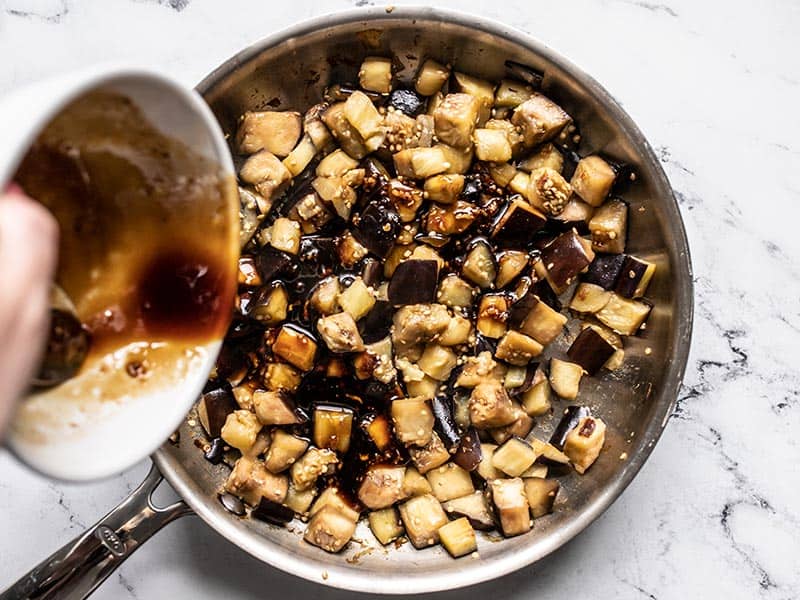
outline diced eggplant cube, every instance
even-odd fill
[[[643,296],[656,269],[656,264],[632,256],[626,256],[615,289],[616,293],[627,298],[637,298]]]
[[[312,447],[307,450],[299,459],[294,462],[291,468],[291,473],[292,483],[298,491],[304,491],[314,486],[319,476],[324,475],[331,474],[334,470],[339,461],[335,452],[329,449],[320,449]]]
[[[403,491],[403,484],[406,470],[404,466],[372,465],[367,470],[358,491],[359,501],[368,508],[375,510],[389,507],[405,497]]]
[[[424,351],[417,363],[420,369],[428,376],[438,381],[445,381],[449,377],[450,373],[455,366],[458,358],[455,352],[438,344],[427,344]]]
[[[364,158],[369,152],[365,145],[365,141],[354,127],[347,120],[344,113],[344,102],[340,102],[330,106],[322,115],[322,120],[339,143],[343,151],[353,158],[358,159]]]
[[[583,329],[574,341],[568,350],[567,354],[571,360],[578,364],[590,375],[596,374],[599,370],[615,352],[615,348],[590,326]]]
[[[297,515],[304,516],[308,513],[309,508],[315,499],[317,491],[313,488],[302,491],[297,491],[290,483],[286,497],[284,501],[284,505],[293,510]]]
[[[418,94],[414,90],[399,88],[392,91],[389,96],[388,102],[388,106],[396,111],[412,117],[414,117],[421,112],[425,104],[425,100]]]
[[[459,174],[441,174],[429,178],[425,181],[424,190],[427,193],[430,200],[444,204],[452,204],[458,199],[464,187],[464,176]]]
[[[576,427],[583,418],[591,416],[591,412],[588,407],[575,405],[570,405],[565,409],[561,418],[551,436],[549,443],[559,450],[563,450],[567,435]]]
[[[595,257],[594,253],[589,243],[578,235],[576,231],[573,229],[560,235],[542,249],[541,258],[547,272],[548,279],[557,291],[567,287],[579,273],[588,267]]]
[[[613,330],[623,335],[634,335],[642,325],[649,315],[651,307],[643,302],[625,298],[617,294],[612,293],[608,303],[599,311],[596,314],[597,319],[602,323]]]
[[[601,310],[609,301],[611,293],[599,286],[591,283],[582,282],[578,285],[570,302],[569,308],[574,311],[581,313],[595,313]]]
[[[578,473],[583,474],[595,461],[601,452],[605,439],[606,424],[600,419],[585,416],[567,436],[564,446],[564,452],[569,458],[573,466]]]
[[[415,148],[408,148],[394,154],[393,157],[395,168],[399,176],[411,179],[424,179],[442,173],[447,172],[450,166],[442,149],[437,147],[424,148],[419,147]]]
[[[320,511],[327,507],[332,507],[340,511],[353,520],[357,521],[360,515],[360,511],[359,507],[355,506],[351,499],[347,496],[335,485],[330,485],[324,489],[314,503],[309,511],[309,516],[313,516]]]
[[[496,524],[484,493],[480,491],[476,491],[468,495],[446,501],[442,504],[446,514],[451,517],[466,517],[473,528],[480,530],[491,530],[495,528]]]
[[[366,433],[379,451],[384,451],[391,447],[392,443],[392,433],[390,424],[386,416],[382,414],[374,414],[369,414],[360,421],[360,426]]]
[[[367,95],[357,90],[347,98],[343,108],[345,117],[348,121],[359,133],[364,140],[367,149],[374,152],[382,143],[386,133],[383,127],[383,118]]]
[[[270,245],[278,250],[296,255],[299,251],[301,234],[300,230],[300,226],[296,221],[283,217],[278,217],[270,228],[268,237]]]
[[[425,474],[432,470],[446,463],[452,456],[442,441],[439,435],[434,431],[428,444],[422,447],[409,447],[409,454],[414,465],[420,474]]]
[[[318,164],[315,171],[316,175],[322,177],[330,177],[343,176],[348,172],[358,167],[358,161],[352,158],[341,149],[337,149],[324,157]]]
[[[305,170],[315,157],[318,151],[311,137],[305,134],[296,146],[282,162],[294,177],[298,176]]]
[[[524,144],[522,135],[519,131],[510,121],[504,119],[494,118],[487,121],[483,128],[502,132],[505,135],[510,147],[513,156],[517,156],[524,148]],[[518,193],[523,193],[528,185],[521,187]],[[520,171],[517,174],[527,178],[527,174]]]
[[[376,301],[373,292],[366,285],[360,277],[356,277],[349,287],[339,293],[338,303],[342,310],[350,315],[356,322],[370,312],[374,306]]]
[[[524,481],[518,477],[511,479],[496,479],[489,481],[489,487],[494,505],[499,518],[502,531],[505,536],[509,537],[525,533],[531,529],[531,521],[529,505],[524,489]]]
[[[386,545],[400,537],[404,532],[399,513],[395,507],[389,507],[379,510],[373,511],[368,514],[368,520],[369,526],[376,538],[382,545]]]
[[[560,487],[559,481],[555,479],[533,478],[524,478],[524,485],[525,492],[529,505],[532,516],[536,519],[551,513]]]
[[[298,458],[304,454],[308,447],[308,442],[281,429],[275,429],[272,434],[272,439],[265,460],[265,465],[268,470],[273,473],[279,473],[288,469]]]
[[[471,427],[461,437],[460,443],[453,457],[453,462],[465,470],[471,472],[476,470],[482,459],[482,452],[479,434],[475,428]]]
[[[478,429],[488,429],[508,425],[515,420],[516,416],[514,406],[505,389],[498,381],[488,380],[476,385],[471,394],[469,404],[470,418],[472,425]]]
[[[581,365],[571,362],[553,358],[550,363],[550,371],[549,380],[553,390],[559,397],[567,399],[575,399],[578,394],[580,382],[584,370]]]
[[[329,315],[335,312],[338,306],[338,299],[340,291],[340,284],[338,278],[334,277],[329,277],[320,281],[313,289],[310,296],[309,303],[316,311],[323,315]]]
[[[535,463],[524,472],[520,477],[524,479],[529,478],[546,478],[548,473],[548,465],[541,463]]]
[[[359,72],[359,84],[363,89],[380,93],[387,93],[391,92],[392,72],[392,60],[388,58],[374,57],[366,57],[362,63]]]
[[[467,358],[459,375],[456,382],[457,386],[469,388],[474,387],[489,380],[495,381],[499,383],[503,379],[505,372],[505,368],[494,360],[490,351],[486,350],[481,352],[476,356]]]
[[[281,328],[272,346],[273,353],[282,358],[291,364],[303,371],[307,371],[312,369],[314,365],[314,359],[316,354],[317,344],[309,335],[295,328],[284,325]]]
[[[251,256],[242,256],[238,262],[238,284],[242,286],[246,286],[250,287],[259,286],[263,283],[256,267],[255,259]]]
[[[249,317],[267,325],[276,325],[282,322],[286,319],[288,311],[289,298],[285,288],[282,284],[277,283],[267,287],[263,287],[256,291],[247,305],[246,312]]]
[[[541,344],[546,345],[550,343],[559,336],[567,320],[566,316],[554,310],[543,301],[537,301],[524,319],[520,327],[521,332],[533,338]]]
[[[393,320],[394,325],[393,336],[393,343],[410,344],[431,341],[446,330],[451,317],[445,306],[440,304],[416,304],[403,307],[396,311]]]
[[[403,493],[405,497],[414,497],[433,493],[431,487],[427,479],[413,466],[408,466],[406,469],[403,485]]]
[[[454,91],[460,92],[468,95],[478,100],[480,107],[478,117],[478,125],[483,125],[489,119],[494,101],[494,91],[495,85],[485,80],[470,76],[460,72],[454,72],[452,82]]]
[[[512,154],[512,149],[506,134],[502,130],[483,128],[474,130],[473,136],[475,147],[475,154],[477,159],[490,162],[503,163],[511,160]]]
[[[526,172],[531,173],[541,168],[549,168],[559,173],[563,172],[564,158],[560,151],[551,143],[547,143],[542,145],[530,156],[519,163],[518,168]]]
[[[434,112],[435,130],[436,136],[445,143],[458,148],[466,148],[472,144],[472,135],[476,125],[481,107],[481,102],[476,98],[468,94],[457,93],[455,94],[448,94]]]
[[[571,179],[570,184],[577,195],[589,204],[596,207],[602,205],[609,193],[616,177],[614,169],[604,160],[600,156],[593,155],[581,159],[578,163]]]
[[[427,59],[423,64],[416,76],[415,81],[415,88],[417,92],[423,96],[431,96],[437,93],[442,87],[449,77],[450,73],[448,68],[431,59]]]
[[[474,289],[464,280],[454,274],[450,274],[443,278],[439,286],[437,294],[437,301],[451,307],[470,307],[473,301]]]
[[[494,224],[491,235],[493,239],[506,244],[518,246],[526,244],[535,232],[539,231],[546,223],[547,219],[543,214],[519,197],[514,197]]]
[[[298,424],[303,421],[296,409],[295,405],[287,393],[280,391],[257,391],[253,393],[253,404],[256,415],[261,424],[270,426],[273,425],[291,425]]]
[[[516,436],[523,439],[531,432],[534,424],[533,420],[523,409],[520,405],[514,402],[515,420],[511,423],[502,427],[491,429],[490,433],[495,442],[499,444],[503,444],[511,438]]]
[[[562,213],[570,199],[572,192],[570,184],[556,171],[547,167],[543,167],[531,172],[528,187],[525,193],[526,197],[531,204],[551,216],[556,216]]]
[[[240,152],[244,154],[251,154],[264,150],[281,157],[287,156],[297,143],[301,133],[301,117],[299,113],[291,111],[274,111],[252,112],[248,111],[243,116],[237,132],[237,145]]]
[[[399,508],[401,517],[409,539],[415,548],[422,549],[433,545],[439,542],[439,535],[438,530],[449,522],[440,502],[432,495],[428,494],[414,497],[402,504]]]
[[[237,496],[253,507],[258,505],[263,497],[275,503],[283,503],[288,491],[288,478],[284,475],[276,475],[269,472],[262,461],[243,456],[235,463],[234,467],[224,485],[225,490]]]
[[[239,173],[241,180],[254,186],[257,193],[270,203],[282,193],[291,182],[292,174],[275,155],[265,150],[263,150],[247,158]]]
[[[540,456],[539,460],[546,463],[552,463],[560,465],[564,465],[569,464],[570,460],[563,452],[551,444],[535,438],[529,438],[528,441],[534,449]]]
[[[528,443],[517,437],[511,437],[493,452],[492,465],[511,477],[518,477],[530,467],[539,456]]]
[[[522,400],[523,407],[527,414],[533,417],[541,416],[550,412],[552,405],[552,390],[550,384],[546,379],[536,384],[527,391],[523,393]]]
[[[305,530],[304,540],[328,552],[335,553],[340,551],[350,540],[355,532],[356,526],[356,521],[346,514],[332,506],[327,506],[312,516]]]
[[[542,94],[534,92],[529,99],[515,108],[512,118],[512,123],[522,128],[524,138],[526,146],[531,147],[551,139],[557,135],[571,120],[570,116],[558,105]]]
[[[430,234],[439,234],[443,236],[448,236],[460,234],[467,230],[474,222],[478,213],[478,209],[470,203],[458,199],[455,203],[448,205],[442,205],[434,204],[429,208],[425,222],[426,231]]]
[[[457,314],[456,313],[447,328],[439,337],[436,341],[443,346],[454,346],[467,343],[472,332],[472,325],[470,320]]]
[[[229,414],[233,413],[238,407],[230,387],[224,386],[203,394],[197,406],[198,417],[203,427],[210,438],[215,438],[219,437],[223,426],[224,426]]]
[[[475,490],[469,472],[451,462],[430,470],[427,472],[426,476],[431,486],[433,495],[441,502],[470,494]]]
[[[350,446],[353,417],[353,410],[343,406],[324,404],[318,404],[314,407],[313,416],[313,442],[317,447],[331,449],[345,454]]]
[[[323,341],[331,352],[340,353],[358,352],[364,349],[364,344],[359,332],[356,324],[352,316],[345,312],[343,312],[321,318],[317,322],[317,328]]]
[[[385,206],[376,202],[371,202],[361,213],[357,224],[353,229],[353,236],[371,252],[381,258],[385,258],[400,233],[401,224],[399,214],[389,206]]]
[[[519,250],[508,250],[501,253],[498,259],[498,266],[495,284],[496,288],[503,288],[517,278],[529,264],[529,257],[527,253]]]
[[[446,524],[439,528],[439,533],[440,541],[447,551],[455,558],[457,558],[477,551],[477,541],[474,530],[470,522],[466,517],[462,517]]]
[[[391,404],[391,414],[394,425],[395,435],[402,444],[421,447],[427,445],[431,440],[433,433],[434,417],[428,401],[420,398],[394,399]]]
[[[486,294],[481,299],[479,304],[476,325],[479,332],[486,337],[491,338],[499,338],[503,336],[507,329],[508,308],[508,301],[506,295],[496,294]]]
[[[225,422],[221,429],[220,435],[227,444],[245,453],[254,445],[257,436],[262,426],[255,414],[247,410],[237,410],[228,414]]]
[[[497,107],[503,107],[514,108],[523,103],[533,95],[534,91],[532,87],[522,82],[509,79],[503,79],[500,83],[495,93],[494,104]]]
[[[606,254],[598,254],[589,266],[587,272],[582,277],[583,281],[587,283],[596,285],[606,290],[613,290],[621,272],[626,256],[622,254],[604,255]]]
[[[588,232],[588,224],[594,213],[595,208],[584,202],[573,194],[573,195],[559,215],[553,217],[554,220],[566,226],[577,228],[580,232]]]
[[[594,211],[592,218],[587,222],[592,241],[593,249],[598,252],[617,254],[625,251],[627,232],[628,205],[620,200],[613,199],[605,203]]]
[[[435,301],[438,280],[439,264],[433,260],[407,260],[400,263],[395,270],[389,283],[388,291],[389,301],[395,306],[430,303]]]
[[[487,482],[504,477],[503,473],[493,465],[493,455],[498,446],[496,444],[486,443],[481,443],[481,460],[476,470],[477,474]]]
[[[495,356],[513,365],[527,365],[533,357],[537,356],[543,351],[543,346],[538,342],[532,338],[516,331],[511,330],[504,335],[498,344]]]
[[[294,511],[285,505],[276,503],[263,497],[260,502],[251,512],[251,517],[276,525],[284,525],[292,521],[294,517]]]
[[[465,148],[452,146],[448,144],[440,143],[433,146],[443,152],[448,167],[444,173],[457,174],[463,174],[467,173],[472,165],[474,151],[471,145]]]

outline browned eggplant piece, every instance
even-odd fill
[[[477,469],[482,459],[482,454],[480,438],[478,432],[474,427],[470,427],[461,438],[460,443],[453,457],[453,462],[467,471],[473,471]]]
[[[401,226],[400,218],[397,212],[388,201],[373,201],[362,211],[356,225],[352,231],[355,238],[371,252],[381,258],[385,258],[397,239]]]
[[[522,80],[536,89],[540,88],[544,77],[544,72],[529,66],[510,60],[505,60],[504,65],[507,70],[512,76]]]
[[[550,439],[549,443],[558,449],[563,451],[565,441],[569,432],[577,426],[580,421],[591,414],[589,409],[584,406],[579,406],[571,405],[566,408],[562,417],[555,429]]]
[[[352,519],[350,515],[332,505],[324,507],[312,516],[306,528],[304,540],[328,552],[334,553],[340,551],[350,540],[355,532],[357,521]]]
[[[390,93],[388,100],[388,106],[409,116],[414,117],[423,110],[425,103],[425,99],[419,95],[414,91],[409,89],[397,88]]]
[[[611,344],[591,327],[587,327],[581,331],[568,350],[567,354],[573,362],[578,364],[590,375],[594,375],[607,361],[612,356],[616,350]]]
[[[582,280],[599,286],[606,290],[613,290],[620,275],[627,255],[621,254],[598,254],[589,266],[586,273],[582,275]]]
[[[198,417],[203,427],[210,438],[218,438],[224,425],[228,415],[239,408],[234,397],[230,386],[226,385],[210,391],[203,394],[197,407]]]
[[[366,316],[359,320],[359,329],[364,343],[369,344],[375,343],[389,335],[394,312],[390,302],[382,300],[377,300],[370,311]]]
[[[358,490],[358,498],[361,503],[368,508],[375,510],[386,508],[396,503],[404,497],[403,484],[406,470],[405,466],[383,465],[370,465]]]
[[[548,277],[555,288],[560,289],[564,288],[570,284],[574,278],[594,260],[595,256],[590,243],[582,239],[574,229],[560,235],[549,244],[542,249],[541,258],[546,269]]]
[[[496,277],[496,272],[495,257],[491,247],[487,241],[483,238],[477,238],[469,243],[467,254],[462,266],[462,275],[483,289],[491,287]]]
[[[268,283],[273,281],[281,276],[289,274],[293,271],[295,263],[292,256],[271,246],[266,246],[260,250],[255,259],[256,268],[263,282]]]
[[[400,506],[400,512],[402,520],[409,538],[414,547],[419,549],[434,545],[439,541],[438,529],[448,522],[447,516],[438,500],[431,494],[417,496],[407,501]]]
[[[407,445],[424,446],[430,442],[433,434],[434,417],[428,401],[421,398],[394,399],[391,404],[391,414],[394,424],[395,435],[399,441]]]
[[[264,425],[293,425],[301,423],[305,420],[302,414],[297,410],[293,401],[284,391],[257,391],[253,393],[253,404],[256,415],[260,423]]]
[[[466,517],[475,529],[489,531],[496,527],[495,520],[484,493],[480,491],[476,491],[471,494],[449,500],[442,504],[445,511],[450,517]]]
[[[494,479],[489,482],[489,487],[498,516],[503,534],[507,537],[518,535],[529,531],[531,527],[530,511],[528,501],[524,491],[524,484],[522,479],[514,478],[512,479]]]
[[[612,199],[597,208],[588,223],[594,249],[599,252],[612,253],[622,253],[625,249],[627,238],[628,205],[617,199]]]
[[[275,341],[272,345],[272,350],[275,354],[301,370],[306,371],[313,369],[317,347],[317,343],[311,334],[297,326],[291,325],[283,325],[280,330]]]
[[[507,323],[509,327],[516,328],[520,327],[530,313],[540,301],[540,300],[532,290],[530,290],[512,304],[508,312]]]
[[[395,270],[388,287],[388,297],[393,306],[399,306],[431,303],[435,301],[438,282],[439,267],[436,260],[407,260],[400,263]]]
[[[294,517],[294,511],[290,508],[278,503],[272,501],[266,498],[262,498],[258,505],[251,511],[251,516],[257,519],[276,525],[284,525],[292,521]]]
[[[322,318],[317,321],[317,329],[330,352],[339,353],[344,353],[355,352],[363,350],[364,345],[356,324],[352,317],[347,313],[344,312]]]
[[[485,429],[505,426],[514,421],[517,415],[512,402],[503,386],[495,380],[487,380],[475,386],[470,397],[469,405],[470,419],[473,425],[479,429]]]
[[[444,464],[450,459],[451,455],[445,447],[437,433],[433,432],[429,443],[422,447],[409,447],[409,454],[414,465],[420,474],[425,474],[434,469]]]
[[[607,304],[596,314],[597,319],[612,330],[623,335],[633,335],[640,329],[650,313],[652,306],[645,302],[625,298],[613,292]]]
[[[560,487],[558,479],[549,479],[534,477],[524,479],[525,492],[530,508],[532,516],[536,519],[551,513]]]
[[[391,426],[386,416],[382,414],[371,413],[364,416],[361,420],[359,424],[361,428],[369,437],[379,451],[385,451],[392,447],[393,439]]]
[[[247,316],[266,325],[277,325],[286,319],[289,301],[289,297],[285,288],[280,282],[275,282],[268,286],[262,287],[255,291],[246,304],[242,301],[242,307],[246,312]]]
[[[431,406],[434,416],[434,428],[439,435],[446,448],[450,451],[455,450],[461,444],[461,437],[454,419],[453,412],[452,399],[440,393],[431,400]]]
[[[381,281],[383,268],[380,261],[371,258],[367,258],[362,263],[361,277],[365,285],[377,289]]]
[[[68,311],[54,308],[50,314],[49,335],[43,359],[38,372],[34,379],[34,386],[53,386],[61,383],[75,376],[83,365],[90,348],[90,336],[76,317]]]
[[[623,263],[620,274],[615,287],[616,293],[627,298],[637,298],[643,296],[655,271],[656,267],[654,263],[647,262],[634,256],[627,255]]]
[[[583,474],[597,459],[604,444],[605,438],[606,425],[602,420],[587,416],[580,420],[575,427],[567,434],[564,445],[564,454],[567,455],[576,472]]]
[[[313,443],[320,448],[329,448],[344,454],[350,448],[353,417],[353,410],[347,407],[329,404],[316,404],[313,411]]]
[[[546,217],[519,196],[515,196],[503,211],[495,222],[492,229],[492,238],[501,243],[518,246],[524,246],[531,238],[533,234],[544,227],[547,221]]]

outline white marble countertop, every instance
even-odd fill
[[[590,597],[611,598],[740,598],[787,599],[800,597],[800,470],[797,466],[800,423],[800,372],[795,361],[800,348],[800,237],[793,219],[800,217],[800,120],[797,112],[800,101],[800,4],[786,0],[735,1],[655,0],[585,0],[566,2],[440,0],[440,5],[465,9],[511,23],[544,41],[594,75],[622,102],[657,150],[679,197],[690,240],[697,289],[695,333],[689,367],[677,412],[644,469],[616,504],[582,535],[547,560],[492,584],[441,596],[452,599],[490,595],[495,599]],[[362,0],[295,0],[286,3],[255,0],[0,0],[0,93],[42,76],[104,60],[124,59],[163,68],[189,85],[241,48],[271,32],[308,17],[374,2]],[[99,599],[224,598],[350,598],[356,596],[300,581],[253,560],[192,517],[170,526],[130,559],[94,596]],[[139,482],[147,470],[144,463],[111,480],[86,486],[62,485],[34,475],[0,450],[0,589],[105,513]]]

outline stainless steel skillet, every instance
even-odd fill
[[[456,588],[496,578],[531,563],[552,552],[590,524],[621,494],[648,458],[674,407],[689,351],[693,311],[692,272],[684,228],[671,188],[649,144],[622,108],[597,82],[546,46],[509,27],[451,11],[405,7],[390,11],[380,8],[352,11],[315,19],[269,37],[234,56],[209,75],[198,87],[227,132],[232,133],[242,111],[270,106],[304,107],[316,101],[330,80],[353,80],[363,56],[374,54],[395,55],[403,65],[400,77],[411,79],[419,60],[429,56],[480,77],[501,79],[506,58],[544,70],[544,91],[572,114],[582,130],[581,153],[600,150],[634,166],[637,178],[625,198],[631,205],[629,250],[659,265],[647,295],[655,305],[645,331],[626,345],[626,367],[616,374],[585,380],[580,394],[609,425],[605,452],[585,477],[569,476],[562,481],[563,499],[553,515],[537,521],[531,533],[497,543],[480,540],[480,560],[453,560],[439,547],[417,552],[407,545],[397,550],[362,553],[357,561],[351,559],[362,549],[356,542],[342,555],[330,555],[300,541],[298,533],[248,519],[239,519],[224,509],[216,497],[228,469],[208,463],[191,441],[198,433],[185,422],[179,444],[167,443],[155,453],[153,470],[141,487],[89,531],[60,550],[5,592],[0,598],[80,598],[86,596],[142,543],[174,518],[194,513],[233,543],[260,560],[300,577],[340,588],[381,593],[417,593]],[[163,510],[154,508],[149,495],[161,479],[160,472],[184,500]]]

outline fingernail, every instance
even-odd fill
[[[24,195],[24,191],[18,183],[11,181],[7,186],[5,191],[7,194],[20,195]]]

